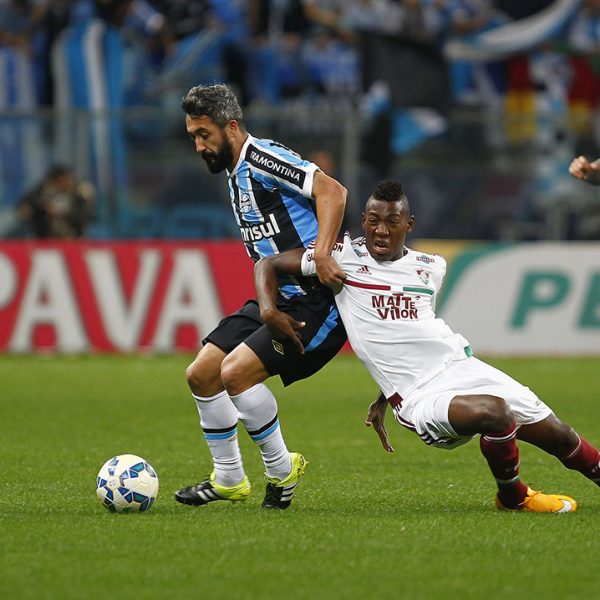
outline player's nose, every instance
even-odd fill
[[[203,152],[206,148],[206,146],[201,139],[196,138],[195,141],[195,146],[196,152],[200,152],[199,153]]]

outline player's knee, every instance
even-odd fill
[[[204,361],[197,359],[189,365],[186,370],[186,380],[190,389],[195,395],[204,396],[211,396],[217,394],[223,388],[220,378],[219,369],[215,369]]]
[[[568,425],[563,422],[555,417],[551,419],[551,425],[553,429],[552,433],[550,437],[552,441],[551,448],[548,450],[554,455],[560,457],[566,456],[573,452],[577,447],[580,441],[579,437],[575,431]]]
[[[486,396],[481,398],[478,404],[478,417],[480,433],[500,433],[505,431],[511,427],[515,421],[514,416],[508,404],[504,399],[493,396]]]
[[[466,395],[454,397],[450,404],[448,415],[450,423],[458,435],[468,435],[498,433],[505,431],[514,423],[514,417],[506,401],[498,397],[486,395]]]
[[[225,388],[230,396],[236,395],[240,394],[256,384],[263,382],[268,375],[264,370],[262,363],[254,361],[242,352],[234,351],[226,356],[221,364],[220,373],[221,380]]]
[[[243,392],[244,369],[241,363],[234,354],[230,354],[222,361],[220,372],[221,379],[225,388],[231,396]]]
[[[201,384],[201,378],[199,373],[194,362],[192,362],[186,369],[185,375],[186,379],[188,385],[192,391],[196,388]]]

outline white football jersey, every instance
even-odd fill
[[[453,332],[447,324],[435,315],[435,304],[446,270],[446,262],[441,256],[426,254],[409,249],[403,257],[394,261],[378,262],[368,253],[364,237],[353,240],[346,234],[344,242],[335,244],[332,254],[347,276],[341,291],[336,296],[336,303],[354,351],[365,365],[385,396],[389,398],[396,394],[405,398],[441,371],[448,361],[466,358],[470,350],[468,341],[462,336]],[[314,250],[311,246],[304,254],[302,260],[302,274],[315,275]]]

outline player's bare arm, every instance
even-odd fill
[[[261,317],[276,339],[281,340],[289,339],[295,344],[300,353],[304,353],[300,329],[304,327],[306,323],[297,321],[288,314],[278,310],[276,305],[278,290],[278,274],[301,274],[301,260],[305,249],[301,248],[263,258],[256,263],[254,271],[255,284]]]
[[[320,171],[316,171],[314,179],[312,194],[316,201],[317,213],[317,218],[319,226],[314,256],[318,278],[322,283],[331,287],[337,287],[342,284],[345,277],[344,273],[331,255],[331,251],[339,233],[343,218],[346,202],[347,190],[339,182]]]
[[[387,398],[380,392],[376,400],[369,406],[368,414],[364,424],[368,427],[373,427],[379,437],[384,450],[388,452],[394,452],[394,448],[390,444],[387,432],[384,423],[388,402]]]
[[[591,162],[584,156],[577,156],[571,163],[569,167],[569,173],[574,177],[595,186],[600,185],[600,159]]]

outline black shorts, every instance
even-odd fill
[[[288,300],[281,298],[277,305],[278,309],[289,314],[298,321],[303,321],[307,324],[300,331],[305,351],[303,355],[290,340],[280,341],[273,339],[272,333],[261,318],[257,300],[251,299],[238,311],[223,319],[215,329],[202,340],[203,345],[209,342],[228,353],[243,342],[255,352],[271,376],[278,374],[285,386],[314,374],[335,356],[347,340],[346,333],[329,288],[319,286],[306,295]]]

